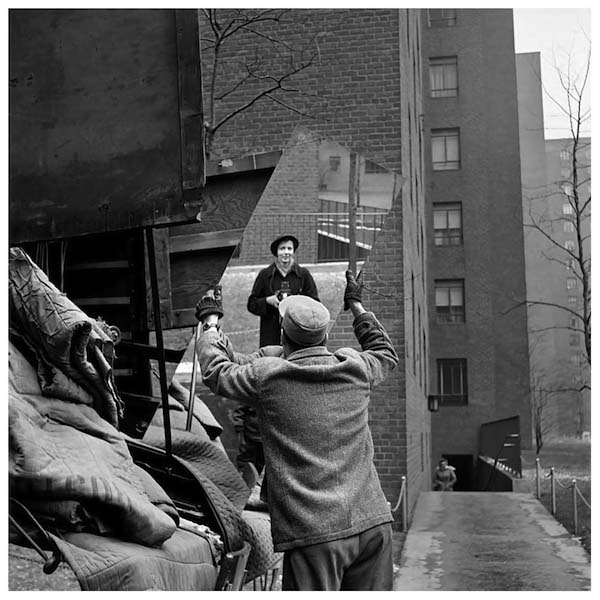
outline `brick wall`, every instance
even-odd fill
[[[290,20],[264,24],[261,32],[300,43],[318,35],[318,60],[294,82],[301,93],[275,96],[295,110],[285,109],[281,104],[264,98],[224,125],[215,138],[213,157],[223,158],[284,148],[296,127],[300,125],[405,176],[406,181],[364,267],[366,286],[379,293],[364,291],[365,306],[376,314],[388,331],[400,357],[401,364],[373,394],[370,418],[375,447],[375,460],[385,493],[392,504],[396,504],[403,474],[409,476],[409,499],[412,508],[420,489],[428,489],[429,467],[422,459],[430,454],[422,445],[430,442],[423,382],[410,371],[407,388],[408,365],[413,365],[413,352],[420,352],[419,369],[422,364],[425,351],[421,343],[405,343],[405,330],[408,319],[413,324],[413,316],[405,287],[408,264],[420,272],[425,266],[419,231],[423,223],[423,190],[420,151],[420,105],[421,65],[418,57],[419,31],[418,11],[378,9],[296,10]],[[271,257],[268,249],[276,222],[284,211],[281,202],[286,192],[278,190],[277,179],[268,188],[243,239],[240,261],[263,254],[266,263]],[[330,335],[330,346],[356,345],[349,313],[341,313]],[[240,37],[222,56],[228,61],[246,54],[246,63],[257,49],[254,41]],[[218,116],[222,119],[253,92],[237,90],[219,105]],[[221,93],[240,73],[240,62],[223,66]],[[300,261],[305,263],[309,244],[297,218],[293,229],[302,235]],[[299,191],[313,183],[299,176],[294,187]],[[210,51],[206,50],[203,55],[205,69],[209,72]],[[416,290],[420,304],[424,302],[424,285]],[[426,311],[422,309],[424,316],[420,326],[426,330]],[[408,427],[417,435],[407,436]],[[282,171],[287,168],[284,153]],[[408,209],[410,221],[403,216]]]
[[[404,313],[399,308],[403,303],[403,256],[401,200],[399,196],[363,267],[364,284],[367,289],[363,293],[363,303],[366,309],[372,311],[382,323],[390,335],[401,361],[399,365],[372,395],[370,411],[370,422],[375,448],[375,460],[382,484],[389,500],[395,504],[401,476],[406,474],[405,399]],[[330,333],[329,345],[332,349],[347,346],[359,348],[353,333],[351,313],[342,313]]]
[[[295,110],[290,110],[275,101],[263,98],[247,110],[232,119],[217,133],[214,149],[215,158],[231,157],[282,148],[297,124],[304,125],[320,134],[338,141],[378,163],[393,169],[400,169],[400,103],[399,11],[382,9],[368,10],[294,10],[278,23],[264,23],[260,29],[266,34],[290,41],[298,47],[308,47],[307,56],[316,50],[318,54],[313,65],[289,83],[289,87],[300,90],[300,93],[276,93],[275,97]],[[272,46],[262,46],[253,36],[232,37],[222,51],[218,91],[220,95],[236,81],[245,70],[241,63],[254,64],[257,52],[265,69],[270,61],[276,62]],[[256,88],[238,90],[219,103],[218,118],[222,119],[246,101]],[[212,56],[206,47],[203,51],[204,81],[210,77]],[[315,37],[318,41],[314,45],[308,42]]]
[[[319,139],[308,131],[301,128],[293,133],[244,232],[237,263],[242,264],[259,264],[272,261],[273,257],[270,252],[270,243],[276,238],[286,233],[292,234],[301,242],[296,257],[299,263],[314,263],[317,259],[317,215],[319,208],[319,158],[318,153]]]

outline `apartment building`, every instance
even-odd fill
[[[429,272],[430,386],[439,396],[439,408],[432,416],[432,456],[445,456],[459,471],[459,489],[468,489],[473,481],[473,470],[479,449],[481,425],[517,416],[520,422],[521,446],[528,447],[531,441],[528,396],[529,379],[526,310],[522,303],[526,297],[521,202],[517,93],[512,11],[501,9],[431,9],[423,13],[423,60],[426,70],[424,97],[424,126],[427,132],[425,162],[428,221],[432,225],[428,239]]]
[[[542,368],[555,375],[551,387],[550,404],[554,410],[556,427],[550,431],[559,435],[582,435],[591,431],[590,370],[584,336],[582,318],[589,314],[590,307],[584,307],[584,295],[590,302],[591,292],[585,288],[579,256],[585,263],[584,268],[589,279],[589,263],[591,256],[591,138],[578,138],[574,167],[574,138],[545,140],[545,149],[549,216],[553,225],[551,235],[560,247],[558,252],[534,253],[536,264],[528,275],[528,279],[539,278],[543,269],[541,261],[551,262],[553,273],[544,283],[548,288],[546,297],[556,305],[567,309],[555,309],[549,312],[534,306],[529,309],[552,321],[545,324],[547,332],[554,340],[555,353],[553,365],[548,362]],[[549,260],[549,256],[556,257],[557,261]],[[578,172],[575,179],[574,169]]]

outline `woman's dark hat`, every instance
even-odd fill
[[[284,241],[288,240],[292,241],[294,249],[294,253],[296,251],[299,245],[298,239],[292,235],[282,235],[273,241],[270,246],[271,252],[274,256],[277,256],[277,250],[279,245]]]

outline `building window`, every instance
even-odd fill
[[[338,172],[340,168],[341,164],[341,157],[339,156],[330,156],[329,159],[329,166],[330,170],[334,172]]]
[[[435,280],[435,296],[437,320],[441,323],[465,323],[464,290],[464,280]]]
[[[570,215],[574,213],[573,208],[571,204],[569,203],[564,203],[563,206],[563,214],[566,215]]]
[[[572,240],[567,240],[564,244],[565,249],[568,251],[573,252],[575,249],[575,242]]]
[[[365,159],[365,174],[375,174],[388,173],[388,170],[384,167],[367,159]]]
[[[567,289],[569,290],[573,290],[577,288],[577,279],[573,277],[568,277],[567,280]]]
[[[577,305],[578,301],[578,300],[577,296],[568,296],[567,299],[567,303],[570,305]]]
[[[571,354],[570,356],[570,360],[571,364],[575,366],[579,366],[579,355],[577,354]]]
[[[567,270],[572,270],[574,271],[576,266],[576,262],[575,259],[571,258],[568,258],[565,264]]]
[[[575,228],[574,223],[571,221],[563,221],[563,232],[567,233],[571,233],[574,232]]]
[[[433,205],[434,235],[434,243],[437,246],[452,245],[458,245],[462,244],[462,205],[459,203],[441,203]]]
[[[438,377],[438,384],[439,394],[442,396],[441,401],[442,406],[458,406],[467,404],[467,368],[466,359],[437,359]]]
[[[460,154],[459,131],[458,127],[451,129],[446,129],[432,130],[432,158],[433,170],[456,170],[460,168]]]
[[[560,153],[560,159],[563,161],[567,161],[571,159],[571,154],[569,150],[564,150],[563,148]]]
[[[579,318],[573,315],[570,315],[570,321],[569,319],[570,326],[571,328],[575,328],[578,327],[579,323]]]
[[[572,346],[579,346],[580,342],[580,337],[579,335],[575,333],[576,334],[570,334],[569,339],[569,345]]]
[[[457,16],[456,13],[456,9],[428,9],[428,21],[430,27],[451,27],[456,25]]]
[[[456,97],[458,93],[457,68],[457,57],[447,57],[443,58],[434,58],[430,59],[430,64],[429,68],[430,76],[430,89],[431,97],[435,98],[444,97]]]

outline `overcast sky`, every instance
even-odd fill
[[[542,81],[545,88],[555,97],[560,100],[565,100],[565,92],[560,88],[555,63],[565,72],[569,56],[571,57],[572,73],[581,73],[586,61],[586,54],[591,38],[591,8],[513,8],[514,21],[515,53],[532,52],[541,52]],[[545,137],[549,139],[569,137],[568,121],[558,106],[544,93],[544,107]],[[588,82],[586,106],[590,108],[591,86]],[[591,121],[589,121],[584,135],[591,135]]]

